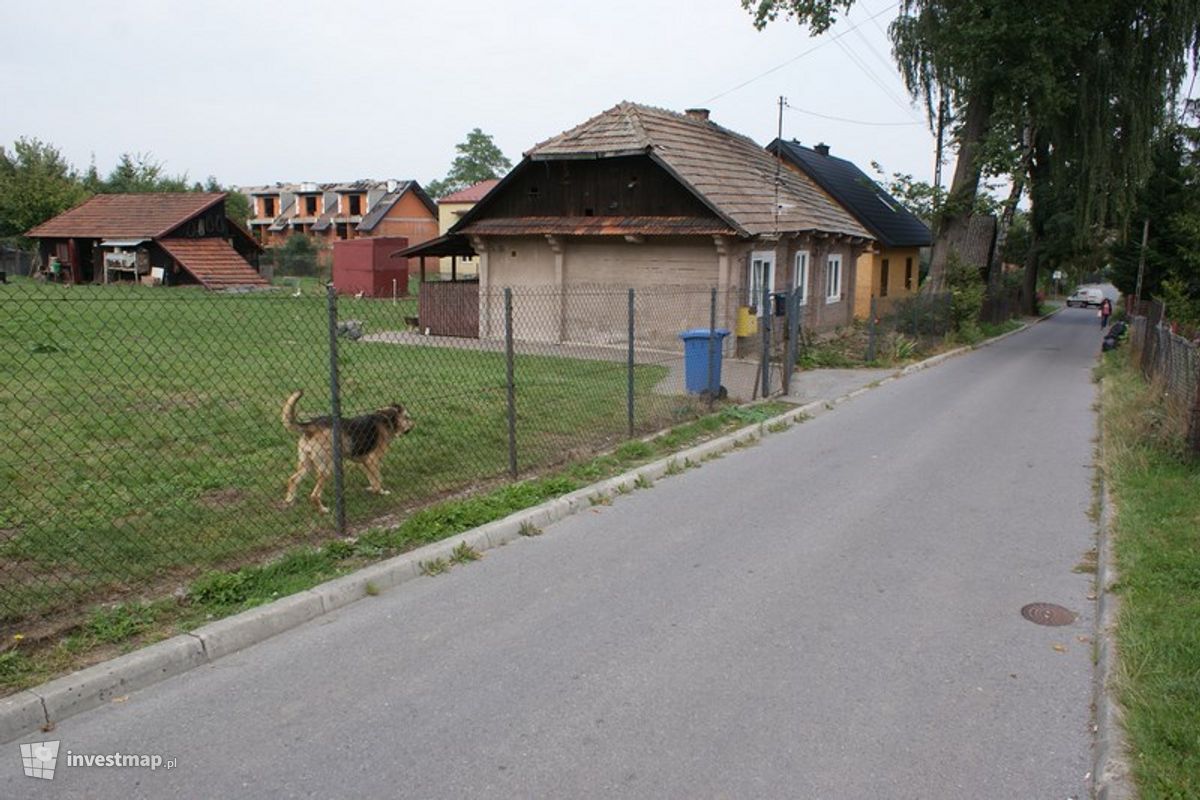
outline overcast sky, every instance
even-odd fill
[[[737,0],[607,0],[602,3],[461,0],[441,2],[326,1],[62,2],[5,3],[5,37],[0,52],[0,144],[28,135],[53,143],[82,170],[92,158],[104,174],[123,151],[150,153],[173,173],[185,172],[194,180],[213,174],[224,184],[395,178],[425,181],[445,175],[457,144],[473,126],[488,132],[515,164],[524,150],[624,100],[671,108],[708,107],[714,121],[766,144],[775,136],[779,95],[794,108],[783,115],[784,135],[810,145],[823,141],[870,173],[870,161],[931,181],[934,144],[921,109],[911,105],[892,62],[885,30],[897,11],[895,0],[860,0],[850,17],[816,40],[793,22],[777,22],[759,33]]]

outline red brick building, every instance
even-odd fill
[[[247,224],[255,239],[264,246],[278,246],[292,234],[299,233],[311,236],[323,243],[367,237],[404,236],[413,244],[438,237],[438,207],[416,181],[379,181],[361,180],[349,183],[282,183],[271,186],[245,187],[240,190],[251,199],[252,215]]]

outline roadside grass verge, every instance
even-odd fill
[[[1143,798],[1200,798],[1200,463],[1183,455],[1182,444],[1165,431],[1162,393],[1147,385],[1130,362],[1127,349],[1106,354],[1099,370],[1102,386],[1103,467],[1114,506],[1113,535],[1119,578],[1116,590],[1121,598],[1117,635],[1119,658],[1117,695],[1125,711],[1125,726],[1131,748],[1134,776]]]
[[[66,673],[245,610],[312,587],[366,565],[450,537],[665,456],[748,424],[761,423],[793,406],[784,403],[770,402],[748,407],[729,407],[666,431],[648,440],[630,440],[608,453],[534,478],[461,499],[444,501],[416,511],[395,525],[370,528],[356,537],[297,547],[268,563],[206,572],[170,597],[96,607],[82,624],[55,638],[32,642],[17,632],[0,649],[0,697]],[[424,574],[435,575],[481,556],[470,548],[455,552],[451,560],[422,564]],[[521,534],[534,537],[542,532],[532,526]],[[650,482],[638,481],[636,489],[650,488]]]

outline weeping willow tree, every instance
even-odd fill
[[[1127,235],[1139,192],[1151,174],[1154,142],[1176,119],[1175,100],[1190,63],[1194,68],[1200,43],[1200,1],[1160,2],[1141,0],[1100,0],[1079,4],[1088,22],[1087,36],[1075,48],[1058,53],[1051,86],[1061,87],[1057,96],[1031,96],[1026,104],[1037,128],[1028,173],[1031,202],[1030,220],[1032,241],[1025,272],[1025,298],[1032,307],[1040,266],[1049,252],[1089,253],[1105,240],[1106,228],[1114,228],[1122,235]],[[1052,220],[1069,217],[1073,224],[1051,230]]]
[[[897,65],[911,98],[924,104],[931,126],[942,103],[953,119],[957,158],[946,201],[934,219],[935,243],[927,291],[938,292],[944,288],[945,268],[967,230],[983,174],[1006,174],[1029,182],[1034,242],[1025,278],[1031,289],[1036,281],[1039,262],[1038,232],[1044,236],[1051,206],[1070,206],[1076,218],[1075,232],[1081,242],[1093,235],[1094,225],[1128,216],[1135,193],[1148,172],[1151,143],[1185,71],[1189,54],[1195,57],[1200,0],[902,0],[889,32]],[[853,7],[855,0],[741,0],[760,28],[779,18],[793,18],[818,36]]]

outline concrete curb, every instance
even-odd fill
[[[1121,598],[1111,590],[1118,578],[1111,538],[1111,503],[1106,482],[1102,480],[1100,501],[1101,505],[1097,550],[1097,565],[1096,674],[1094,685],[1095,726],[1094,731],[1095,741],[1093,775],[1093,795],[1098,800],[1129,800],[1136,797],[1128,760],[1122,710],[1112,694],[1118,668],[1115,634]]]
[[[57,722],[245,648],[379,592],[390,589],[421,576],[423,562],[449,558],[456,547],[464,543],[479,552],[498,547],[592,506],[594,502],[633,490],[639,482],[653,481],[679,472],[725,452],[757,442],[772,429],[808,419],[906,375],[935,365],[974,348],[963,347],[909,366],[881,380],[830,400],[817,400],[605,480],[481,526],[324,583],[303,592],[249,610],[164,641],[0,699],[0,744],[37,731],[52,729]]]

